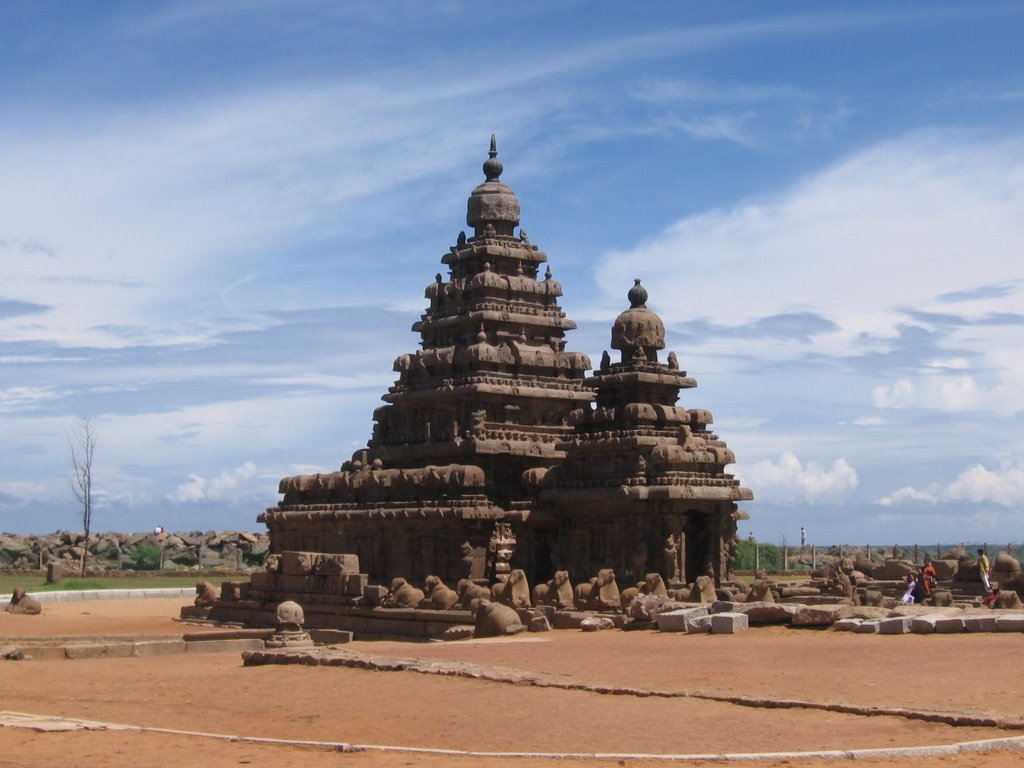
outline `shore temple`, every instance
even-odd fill
[[[648,292],[639,279],[622,289],[629,306],[612,323],[610,347],[594,370],[587,355],[567,349],[567,336],[576,327],[559,306],[564,287],[553,279],[547,256],[520,227],[520,203],[512,189],[500,180],[503,169],[492,137],[483,180],[468,197],[466,229],[440,258],[442,268],[425,289],[427,308],[411,329],[420,336],[417,350],[397,356],[393,367],[398,376],[375,411],[373,433],[367,445],[333,471],[281,479],[282,501],[259,517],[269,528],[272,552],[296,551],[357,554],[360,571],[379,584],[398,576],[417,583],[433,573],[451,584],[460,579],[499,580],[516,567],[524,570],[533,584],[566,569],[575,583],[611,567],[621,583],[632,583],[657,570],[669,584],[693,582],[698,575],[712,575],[717,584],[731,576],[736,548],[736,521],[746,516],[736,505],[753,494],[726,470],[735,455],[713,431],[711,412],[679,402],[680,392],[698,386],[667,348],[663,321],[647,306]],[[654,295],[654,304],[674,298]]]

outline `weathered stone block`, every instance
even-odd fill
[[[712,630],[712,614],[696,615],[691,617],[686,620],[686,632],[689,634],[695,634],[710,633]]]
[[[580,629],[584,631],[598,631],[608,629],[612,629],[616,626],[611,618],[603,616],[591,616],[584,619],[580,622]]]
[[[346,644],[352,641],[353,634],[351,631],[325,628],[326,629],[310,629],[309,634],[314,643],[320,645],[331,645]]]
[[[296,576],[299,575],[303,576],[312,573],[313,569],[318,553],[299,551],[287,551],[281,553],[280,562],[280,573]]]
[[[793,618],[798,609],[795,605],[789,604],[762,602],[757,602],[737,605],[733,612],[746,614],[751,624],[790,624]]]
[[[387,587],[380,585],[365,585],[362,591],[363,600],[365,605],[373,607],[382,605],[389,592]]]
[[[529,632],[544,632],[551,631],[551,626],[546,616],[542,614],[537,614],[530,619],[527,625]]]
[[[907,616],[899,616],[880,620],[878,623],[878,633],[886,635],[897,635],[906,634],[910,632],[912,622],[914,618]]]
[[[250,577],[250,589],[269,589],[271,585],[270,574],[264,571],[259,571],[251,573]]]
[[[965,630],[969,632],[994,632],[998,631],[997,620],[997,615],[969,615],[964,617],[963,621]]]
[[[713,634],[732,634],[749,628],[749,619],[745,614],[737,613],[721,613],[711,615],[711,630]]]
[[[699,616],[705,616],[709,615],[707,606],[700,606],[691,608],[679,609],[659,614],[656,621],[657,627],[659,631],[670,632],[687,632],[687,619]]]
[[[132,643],[132,655],[140,657],[163,656],[181,654],[185,653],[186,649],[186,643],[182,640],[160,640],[156,641],[143,641]]]
[[[865,620],[852,628],[852,632],[859,634],[878,634],[879,622],[876,620]]]
[[[831,626],[840,616],[844,606],[832,605],[824,605],[808,606],[804,605],[798,608],[791,621],[792,626],[802,627]]]
[[[589,615],[585,612],[569,611],[557,611],[554,615],[553,625],[555,629],[579,629],[583,620]]]
[[[1024,614],[1011,614],[1005,615],[997,616],[997,629],[1001,632],[1024,632]]]
[[[107,648],[106,644],[76,644],[66,646],[64,650],[65,657],[68,659],[87,659],[102,658],[107,656]]]
[[[474,632],[474,627],[469,625],[456,625],[448,628],[441,634],[441,640],[450,641],[468,639],[472,639]]]
[[[342,581],[341,588],[341,593],[347,595],[362,595],[364,589],[368,583],[368,574],[363,574],[356,573],[352,574],[345,574],[340,577]]]
[[[853,629],[865,620],[860,618],[850,617],[837,620],[832,627],[834,631],[853,631]]]
[[[964,621],[963,617],[941,616],[936,619],[935,626],[936,633],[943,634],[958,633],[964,631]]]
[[[935,632],[935,623],[938,617],[931,615],[917,616],[911,618],[911,631],[916,634],[931,634]]]

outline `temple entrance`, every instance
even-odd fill
[[[710,563],[709,551],[710,533],[708,516],[692,509],[686,516],[686,520],[684,524],[685,552],[685,571],[684,580],[688,583],[693,583],[699,575],[707,575],[708,568]]]

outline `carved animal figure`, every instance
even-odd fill
[[[425,595],[423,591],[407,583],[405,579],[400,577],[393,579],[390,592],[385,602],[385,607],[402,608],[417,608],[424,601]]]
[[[202,607],[208,607],[213,606],[216,601],[220,599],[221,593],[219,588],[215,587],[206,580],[201,580],[196,583],[194,605]]]
[[[749,603],[758,602],[775,603],[774,595],[767,582],[759,580],[755,580],[746,594],[745,601]]]
[[[655,572],[646,574],[645,580],[646,590],[646,594],[657,595],[668,597],[667,589],[663,579],[660,573]]]
[[[626,613],[634,599],[646,593],[647,587],[646,582],[637,582],[635,586],[626,588],[620,592],[620,607],[623,612]]]
[[[531,608],[530,590],[525,573],[522,569],[513,569],[507,581],[495,583],[492,587],[492,601],[501,603],[516,608]]]
[[[536,585],[533,591],[533,602],[534,606],[549,605],[564,609],[573,607],[573,591],[568,572],[563,570],[556,571],[553,578],[545,583]]]
[[[462,609],[470,609],[472,600],[490,599],[491,593],[490,588],[477,584],[469,579],[461,579],[457,584],[457,593],[459,597],[458,604]]]
[[[1014,591],[1001,591],[995,605],[996,608],[1003,609],[1020,609],[1022,606],[1022,602],[1018,594]]]
[[[577,585],[574,589],[574,607],[580,610],[586,610],[589,606],[590,595],[597,581],[596,576],[588,581]]]
[[[613,610],[620,607],[620,594],[615,579],[615,575],[613,569],[601,569],[590,590],[586,607],[592,610]]]
[[[433,575],[429,575],[425,580],[425,593],[428,596],[423,607],[427,607],[436,610],[447,610],[453,607],[459,601],[459,595],[453,590],[446,586],[440,577]]]
[[[23,589],[19,588],[14,588],[9,604],[6,606],[5,611],[13,614],[36,615],[40,614],[42,610],[40,602],[33,597],[27,595]]]
[[[950,590],[935,590],[930,598],[933,606],[938,607],[948,607],[953,605],[953,596]],[[883,605],[882,600],[881,593],[877,592],[879,599],[878,605]],[[874,590],[869,590],[867,594],[871,594]]]
[[[690,602],[713,603],[718,599],[713,580],[708,576],[698,576],[691,591]]]
[[[509,606],[480,599],[476,613],[474,631],[474,638],[495,637],[515,634],[526,630],[526,626],[521,623],[518,613]]]

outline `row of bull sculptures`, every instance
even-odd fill
[[[692,587],[668,591],[660,573],[648,573],[644,581],[622,590],[618,587],[613,569],[603,569],[593,578],[573,586],[566,571],[557,571],[552,579],[534,586],[531,591],[524,570],[515,569],[506,580],[487,586],[468,579],[460,580],[454,589],[446,585],[440,577],[433,575],[426,577],[422,590],[399,577],[393,580],[383,606],[394,608],[413,608],[443,610],[456,609],[473,610],[477,602],[485,600],[518,609],[547,606],[568,610],[585,610],[598,611],[625,610],[638,595],[657,595],[685,602],[713,602],[717,597],[713,581],[707,576],[700,576]]]

